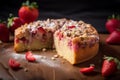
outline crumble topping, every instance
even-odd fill
[[[98,35],[98,34],[94,27],[93,27],[89,24],[85,23],[82,21],[76,22],[78,21],[72,21],[72,20],[69,22],[64,24],[62,28],[61,27],[60,32],[63,32],[63,35],[69,37],[73,37],[71,38],[76,37],[81,37],[94,36],[94,37]]]
[[[46,34],[45,34],[38,36],[36,35],[40,35],[38,34],[40,33],[36,32],[41,26],[48,34],[48,32],[53,33],[57,30],[58,34],[60,34],[60,38],[59,36],[60,40],[62,37],[70,37],[68,38],[80,37],[81,41],[83,37],[84,38],[83,41],[88,40],[90,39],[88,37],[96,38],[93,40],[98,41],[99,41],[99,37],[97,32],[96,29],[89,24],[86,23],[82,21],[78,21],[63,19],[49,19],[45,20],[40,20],[33,22],[32,23],[23,25],[23,29],[22,27],[19,29],[22,29],[17,31],[21,31],[23,32],[19,32],[15,31],[20,34],[26,32],[27,30],[28,34],[31,34],[31,37],[27,37],[28,36],[26,35],[22,35],[21,38],[19,34],[19,37],[20,39],[24,37],[25,37],[31,41],[28,42],[31,42],[34,35],[35,36],[37,37],[35,38],[39,39],[44,38],[44,37],[48,35]],[[92,44],[94,41],[91,41]],[[43,31],[42,31],[43,33],[45,32]],[[25,28],[27,29],[24,29]]]

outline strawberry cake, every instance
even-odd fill
[[[89,24],[86,23],[82,21],[78,21],[63,19],[49,19],[45,20],[41,20],[37,21],[27,24],[23,25],[19,28],[15,30],[14,46],[14,50],[17,52],[19,52],[31,50],[37,50],[48,49],[52,49],[55,47],[57,54],[58,54],[64,58],[72,64],[76,64],[87,60],[90,59],[96,55],[98,51],[99,45],[99,36],[97,31],[94,27]]]

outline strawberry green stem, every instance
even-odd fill
[[[36,2],[29,3],[31,2],[28,0],[26,2],[22,3],[22,6],[28,6],[30,8],[38,8],[38,6]]]
[[[0,23],[6,23],[6,21],[2,21],[0,18]]]
[[[120,20],[120,15],[118,15],[112,14],[112,16],[108,16],[108,20],[111,19],[115,19]]]

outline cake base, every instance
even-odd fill
[[[103,43],[103,40],[101,40],[100,44],[100,48],[98,54],[96,56],[89,60],[85,62],[75,65],[70,64],[69,62],[62,58],[61,57],[53,58],[53,56],[57,54],[56,53],[54,50],[44,52],[42,51],[33,51],[34,54],[37,60],[36,62],[29,62],[25,60],[25,52],[21,52],[24,54],[19,54],[15,52],[14,53],[13,47],[13,43],[4,44],[0,44],[0,79],[3,80],[118,80],[120,79],[119,74],[120,76],[120,71],[117,72],[109,77],[106,78],[102,77],[101,72],[101,67],[104,54],[105,55],[113,56],[118,58],[119,60],[120,58],[120,50],[119,52],[120,46],[118,45],[119,46],[115,46],[105,45],[107,44]],[[8,65],[8,62],[9,58],[13,58],[19,62],[20,62],[21,66],[21,68],[20,69],[16,71],[11,69]],[[90,65],[90,64],[94,64],[95,65],[95,69],[93,73],[89,74],[84,74],[80,73],[79,69],[82,67],[86,67]],[[104,36],[101,37],[104,38]]]

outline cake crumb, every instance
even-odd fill
[[[42,51],[44,52],[48,49],[45,48],[43,48]]]
[[[55,57],[51,57],[52,60],[55,60]]]
[[[23,70],[26,72],[28,72],[28,69],[26,68]]]
[[[60,56],[57,54],[52,57],[57,58]]]

